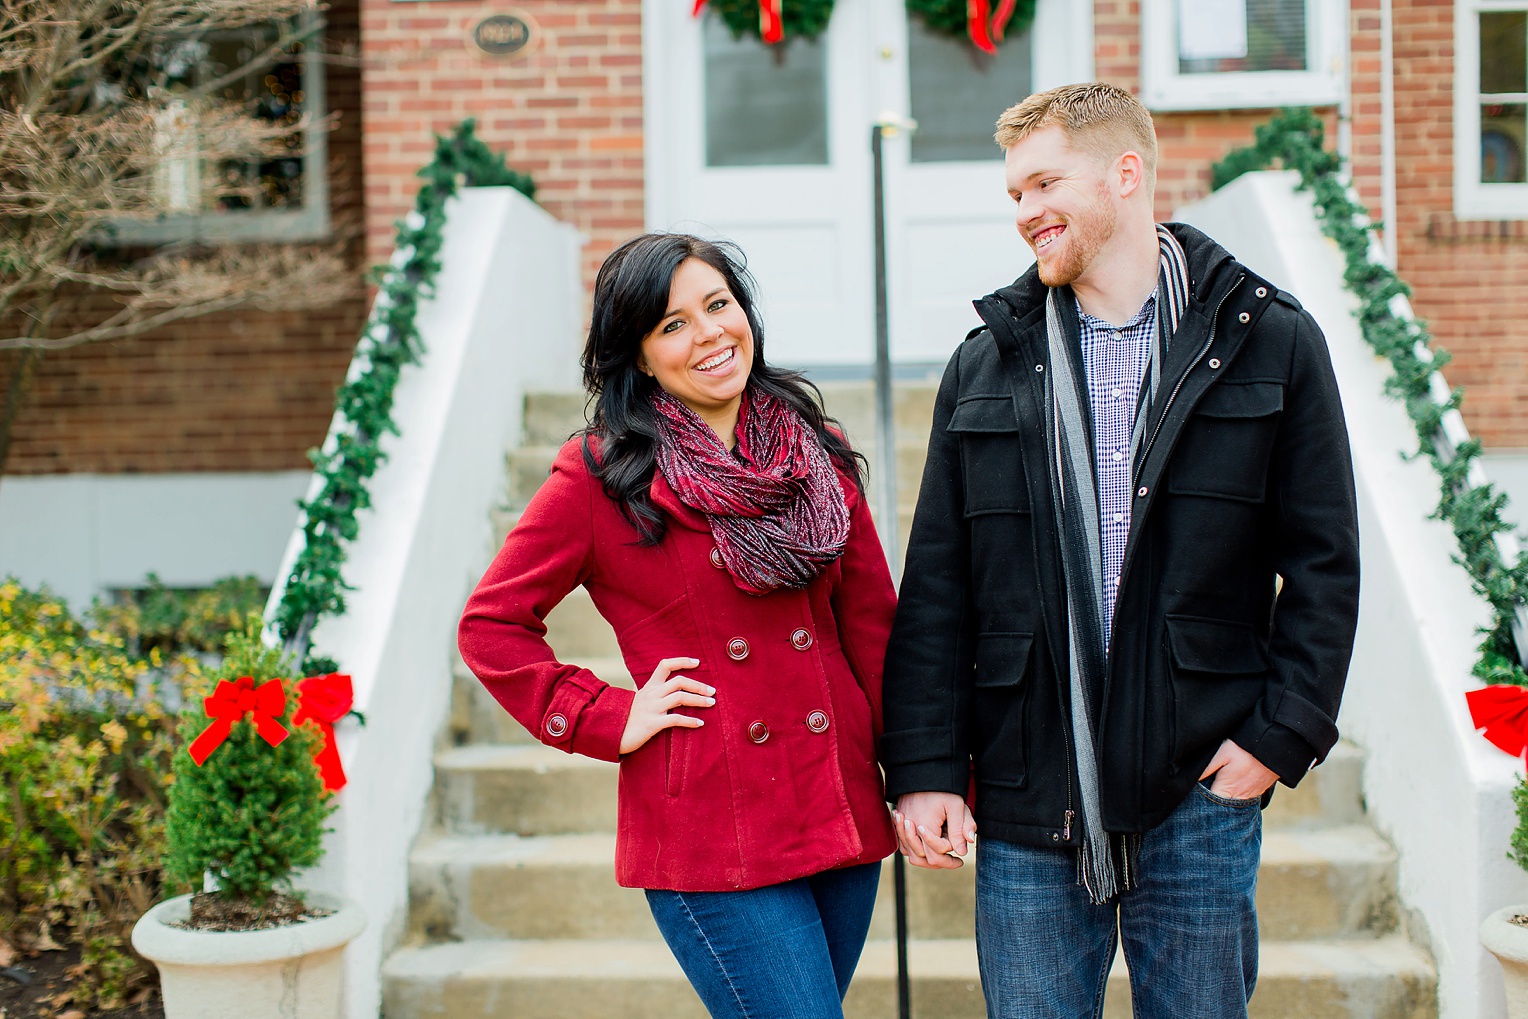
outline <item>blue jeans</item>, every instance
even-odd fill
[[[842,1016],[841,1004],[866,940],[879,881],[879,862],[830,871],[780,884],[736,892],[686,892],[646,890],[647,900],[660,931],[711,1015],[717,1019],[831,1019]]]
[[[1244,1016],[1256,982],[1258,942],[1255,896],[1261,841],[1261,813],[1259,800],[1228,800],[1198,784],[1167,820],[1144,836],[1139,861],[1139,884],[1106,906],[1093,905],[1078,881],[1077,850],[1029,847],[983,837],[976,860],[976,926],[980,971],[990,1019],[1096,1019],[1102,1015],[1106,982],[1120,937],[1128,966],[1136,1019],[1237,1019]]]

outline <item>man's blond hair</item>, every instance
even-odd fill
[[[1060,127],[1070,144],[1080,151],[1092,154],[1107,164],[1126,151],[1134,150],[1142,157],[1147,193],[1154,191],[1157,159],[1157,143],[1151,115],[1137,98],[1126,90],[1103,82],[1088,82],[1062,86],[1034,94],[1003,112],[996,124],[995,141],[1005,151],[1040,129],[1053,126]]]

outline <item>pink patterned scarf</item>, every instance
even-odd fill
[[[660,389],[654,396],[659,435],[656,464],[682,503],[706,515],[723,562],[740,590],[759,596],[780,588],[803,588],[843,552],[849,529],[849,511],[836,470],[821,442],[800,415],[778,398],[752,390],[744,391],[734,451],[730,452],[706,423],[682,402]]]

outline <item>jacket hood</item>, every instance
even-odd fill
[[[1215,241],[1196,228],[1184,223],[1170,222],[1164,224],[1183,247],[1187,260],[1190,278],[1191,302],[1205,303],[1224,279],[1234,276],[1230,271],[1236,264],[1234,257]],[[1031,265],[1027,271],[1013,283],[994,292],[976,303],[979,311],[982,303],[994,300],[1007,304],[1019,319],[1042,308],[1048,288],[1039,280],[1037,265]]]

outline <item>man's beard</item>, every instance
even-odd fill
[[[1071,284],[1085,272],[1103,246],[1113,237],[1117,224],[1117,212],[1101,187],[1099,201],[1085,212],[1070,219],[1060,240],[1066,247],[1060,258],[1048,264],[1040,262],[1038,268],[1040,280],[1048,287],[1057,287]]]

